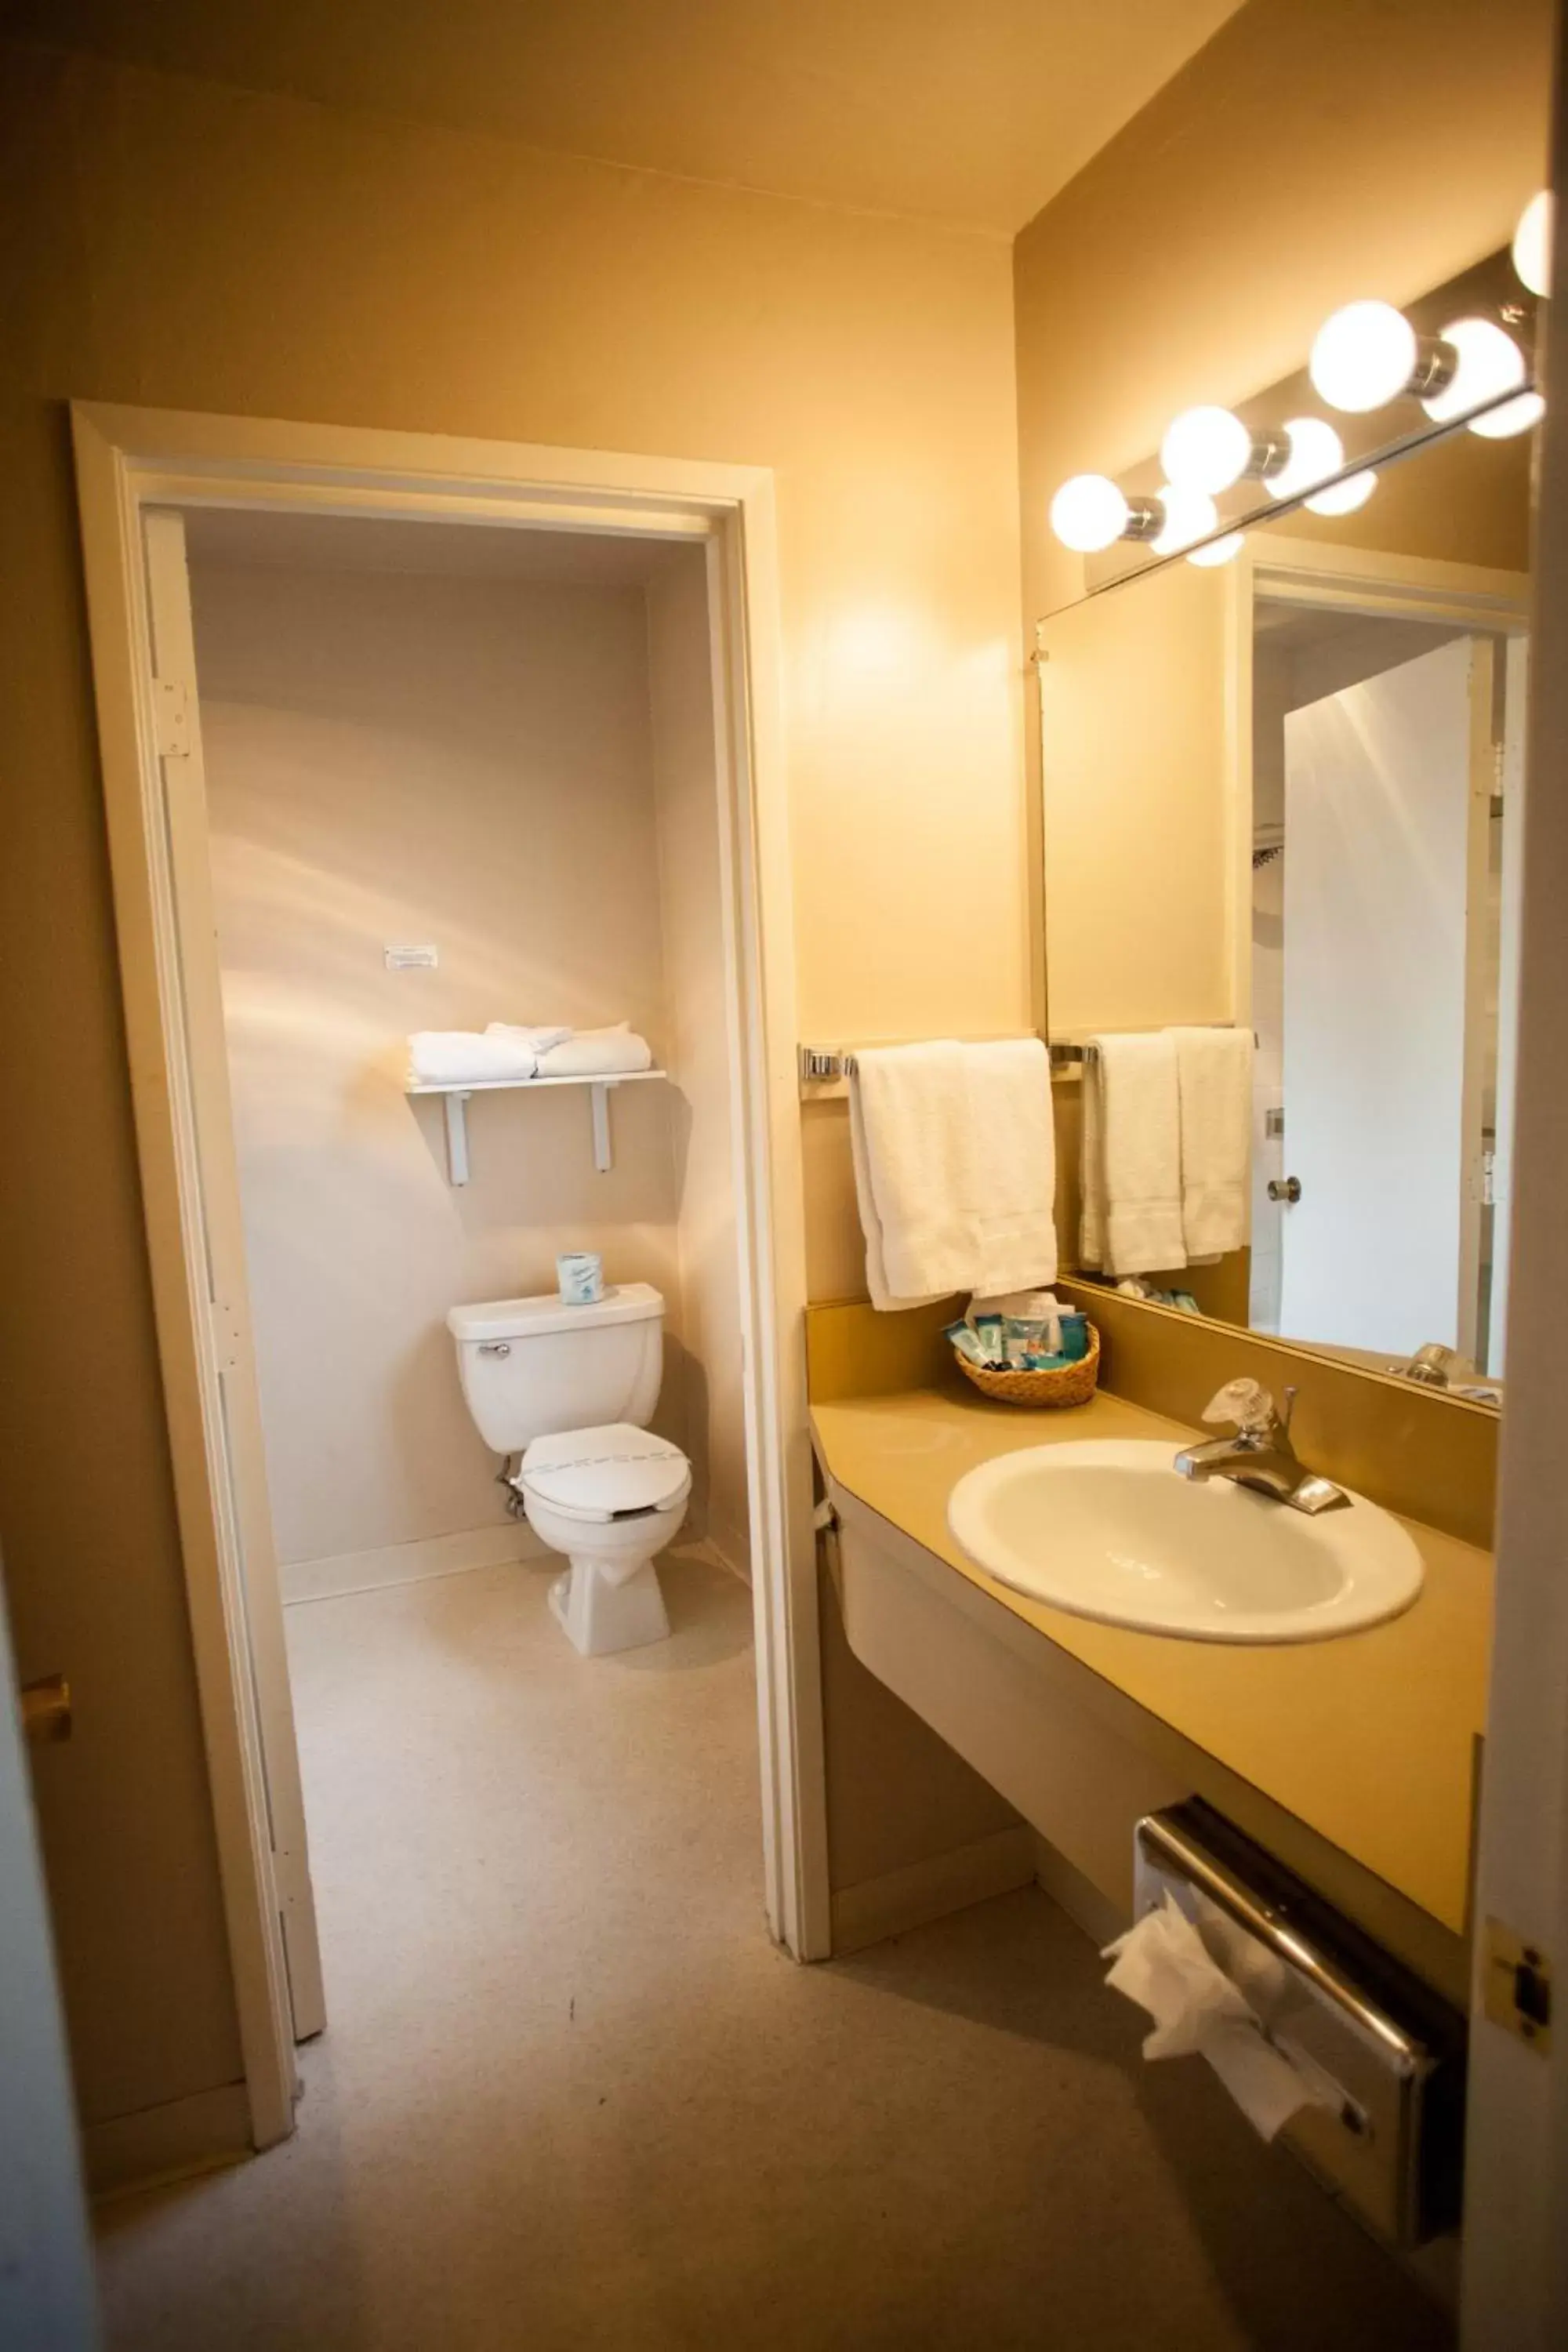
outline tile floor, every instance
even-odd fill
[[[1281,2152],[1263,2149],[1198,2062],[1144,2067],[1138,2013],[1101,1990],[1093,1948],[1041,1893],[1016,1893],[830,1966],[800,1969],[768,1944],[761,1909],[749,1594],[701,1559],[665,1564],[675,1638],[658,1648],[591,1663],[570,1653],[544,1606],[549,1570],[510,1567],[295,1607],[289,1615],[331,2023],[300,2061],[305,2090],[296,2138],[256,2162],[104,2209],[100,2263],[112,2352],[808,2352],[1090,2347],[1092,2352],[1353,2352],[1445,2346],[1443,2319]]]

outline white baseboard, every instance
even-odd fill
[[[1035,1832],[1036,1878],[1040,1886],[1100,1950],[1122,1933],[1131,1923],[1117,1905],[1044,1837]]]
[[[723,1566],[748,1585],[752,1582],[750,1542],[748,1530],[736,1528],[722,1520],[715,1521],[710,1517],[706,1536]]]
[[[251,2151],[250,2111],[245,2084],[237,2082],[122,2116],[87,2125],[82,2133],[83,2162],[89,2187],[95,2199],[102,2200],[240,2160]]]
[[[669,1548],[669,1556],[699,1560],[714,1567],[749,1585],[751,1580],[747,1570],[738,1564],[731,1550],[710,1532],[688,1540],[684,1536]]]
[[[478,1569],[555,1557],[526,1522],[519,1519],[401,1544],[284,1564],[279,1569],[281,1593],[286,1605],[447,1576]]]
[[[831,1897],[832,1956],[841,1957],[995,1895],[1034,1884],[1037,1876],[1036,1832],[1021,1822],[966,1845],[886,1874],[836,1891]]]

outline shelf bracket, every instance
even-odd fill
[[[610,1171],[613,1164],[609,1108],[610,1085],[603,1082],[595,1082],[590,1089],[595,1170],[602,1173]]]
[[[466,1109],[469,1096],[467,1091],[451,1091],[443,1096],[448,1180],[454,1187],[466,1185],[469,1180],[469,1164]]]

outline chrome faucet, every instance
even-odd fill
[[[1202,1418],[1212,1425],[1230,1421],[1236,1433],[1186,1448],[1175,1454],[1173,1467],[1183,1476],[1201,1482],[1219,1476],[1253,1489],[1310,1515],[1349,1505],[1350,1497],[1336,1485],[1307,1469],[1297,1456],[1289,1431],[1298,1391],[1288,1387],[1282,1414],[1271,1395],[1255,1381],[1243,1379],[1231,1382],[1212,1400]]]

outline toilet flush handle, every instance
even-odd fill
[[[479,1353],[501,1357],[509,1357],[511,1351],[509,1341],[480,1343]]]

